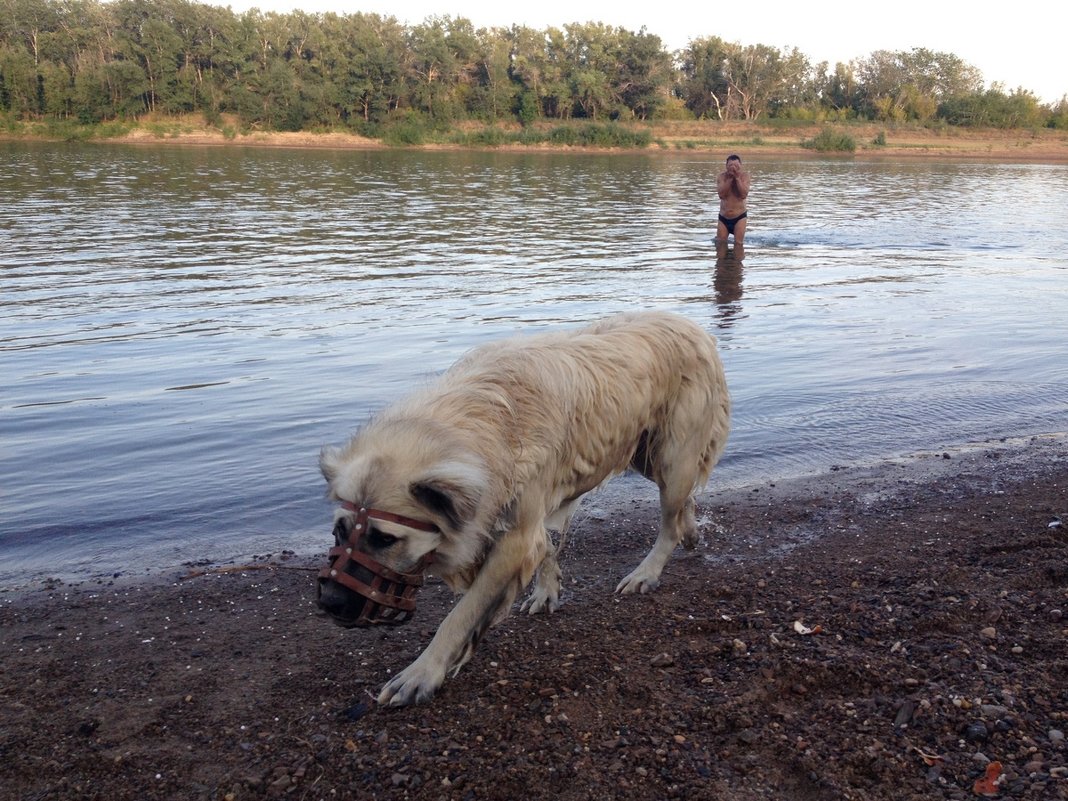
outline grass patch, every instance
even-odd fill
[[[508,145],[518,145],[535,146],[545,144],[568,147],[643,149],[653,144],[652,132],[645,130],[636,130],[614,123],[568,123],[556,125],[547,129],[525,128],[512,132],[492,126],[476,131],[454,131],[448,135],[447,140],[450,144],[475,147],[498,147]],[[404,144],[416,144],[410,141]]]
[[[83,142],[98,139],[107,139],[121,137],[128,133],[133,126],[120,122],[113,122],[86,124],[65,120],[48,120],[42,123],[30,126],[26,131],[32,135],[49,139],[70,142]]]
[[[856,152],[856,143],[853,137],[848,134],[829,128],[823,128],[818,134],[811,139],[801,141],[801,147],[822,152]]]

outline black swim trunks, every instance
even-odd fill
[[[733,218],[727,218],[721,214],[718,217],[719,221],[724,224],[729,235],[734,234],[734,230],[737,222],[743,219],[747,218],[747,211]]]

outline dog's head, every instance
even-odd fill
[[[367,626],[377,624],[400,624],[410,619],[415,609],[415,595],[423,580],[423,571],[432,558],[433,551],[429,551],[405,572],[393,570],[378,559],[375,554],[388,558],[389,552],[403,539],[387,532],[387,523],[430,534],[439,531],[434,524],[343,501],[334,528],[335,546],[329,550],[328,564],[320,571],[318,583],[318,601],[320,606],[340,624],[347,626]],[[409,546],[416,537],[404,538]]]
[[[474,526],[484,473],[474,460],[436,453],[423,441],[416,447],[406,447],[410,432],[396,434],[387,451],[377,446],[383,439],[372,431],[362,432],[344,448],[326,448],[320,456],[320,466],[328,484],[328,495],[338,503],[328,564],[320,572],[318,583],[318,606],[343,626],[397,625],[409,621],[415,609],[415,595],[429,566],[446,577],[474,559],[471,543],[481,538],[462,536]]]

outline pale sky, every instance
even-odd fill
[[[1019,87],[1035,92],[1042,102],[1055,102],[1068,92],[1068,60],[1065,37],[1068,32],[1068,5],[1061,0],[1011,0],[1003,5],[966,0],[890,0],[884,3],[804,2],[797,0],[760,0],[750,3],[696,3],[691,0],[666,0],[638,3],[621,3],[616,0],[524,0],[514,3],[493,0],[207,0],[213,4],[230,7],[239,13],[252,7],[285,13],[297,8],[308,12],[375,13],[393,17],[412,26],[431,16],[467,17],[477,28],[521,24],[538,29],[576,22],[598,22],[636,32],[643,28],[660,37],[669,51],[681,48],[694,38],[716,35],[729,42],[799,48],[814,64],[825,60],[831,64],[869,55],[874,50],[910,50],[917,47],[954,54],[981,71],[987,86],[999,81],[1007,92]]]

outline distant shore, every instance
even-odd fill
[[[504,144],[496,146],[438,143],[407,145],[405,149],[438,150],[486,150],[502,152],[626,152],[676,154],[715,153],[736,152],[754,157],[850,158],[863,159],[942,159],[1034,163],[1068,163],[1068,132],[1049,129],[972,129],[851,123],[838,125],[692,121],[662,121],[649,126],[653,142],[645,148],[595,148],[550,144]],[[118,135],[94,134],[90,128],[83,141],[125,144],[297,148],[348,150],[390,149],[382,141],[340,131],[318,132],[244,131],[230,124],[219,127],[207,126],[200,120],[187,117],[148,121],[123,130]],[[819,151],[803,145],[826,128],[845,134],[855,142],[855,151]],[[32,128],[30,133],[0,132],[0,140],[47,141],[59,138]],[[462,131],[480,130],[482,126],[465,126]],[[497,130],[512,131],[508,126],[498,126]],[[541,125],[551,129],[553,123],[544,121]]]

